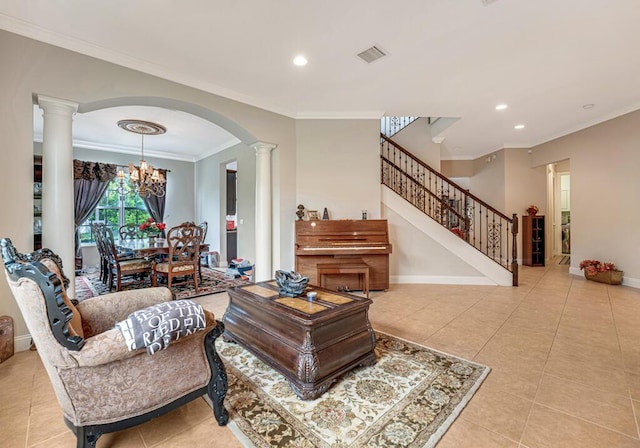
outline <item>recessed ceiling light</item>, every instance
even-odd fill
[[[514,126],[514,129],[518,130],[526,128],[525,127],[525,125],[521,124],[519,124]]]
[[[588,103],[590,104],[586,104],[581,107],[586,110],[589,109],[593,108],[595,105],[596,104]]]
[[[294,58],[293,63],[298,66],[304,66],[306,65],[308,61],[307,60],[304,56],[300,55],[299,55]]]
[[[504,110],[508,108],[508,105],[506,104],[500,104],[495,107],[496,110]]]

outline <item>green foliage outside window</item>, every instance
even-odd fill
[[[120,182],[114,178],[110,183],[101,200],[95,210],[86,221],[79,226],[81,244],[94,242],[92,233],[89,225],[94,222],[105,223],[112,230],[115,239],[119,238],[118,230],[120,226],[130,223],[134,223],[139,224],[147,220],[150,216],[143,201],[135,192],[131,192],[125,195],[122,200],[120,195],[117,190]]]

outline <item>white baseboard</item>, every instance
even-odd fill
[[[631,287],[636,288],[640,288],[640,279],[625,277],[623,277],[623,280],[622,285]]]
[[[439,284],[462,285],[487,285],[496,286],[497,284],[486,277],[470,276],[435,276],[413,275],[400,275],[398,276],[390,276],[390,283],[401,284]]]
[[[15,352],[26,351],[30,349],[31,345],[31,341],[32,339],[30,335],[24,335],[22,336],[18,336],[14,338],[14,350]]]

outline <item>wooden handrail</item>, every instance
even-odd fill
[[[499,216],[511,223],[511,219],[481,199],[471,193],[453,181],[444,176],[440,173],[429,166],[415,156],[409,151],[397,143],[380,133],[381,138],[398,149],[422,167],[429,171],[437,177],[463,192],[472,199]]]

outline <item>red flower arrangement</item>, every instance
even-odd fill
[[[535,205],[531,204],[526,210],[529,216],[537,216],[535,215],[539,212],[539,208]]]
[[[615,264],[610,262],[602,262],[598,260],[582,260],[579,266],[582,271],[584,269],[586,273],[590,275],[594,275],[599,272],[614,271],[618,270]]]
[[[166,223],[156,223],[153,218],[149,218],[148,220],[142,223],[139,227],[142,232],[157,234],[166,229]]]

